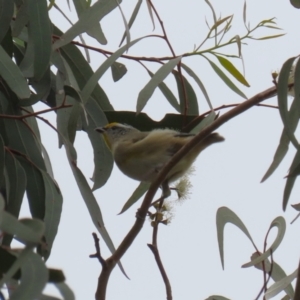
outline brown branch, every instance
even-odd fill
[[[29,117],[33,117],[53,111],[60,110],[58,109],[71,107],[74,105],[68,104],[64,104],[59,106],[51,108],[36,112],[32,113],[28,113],[27,115],[12,115],[0,114],[0,118],[11,119],[22,120]]]
[[[264,91],[245,101],[229,111],[225,113],[217,119],[210,125],[205,128],[175,154],[166,166],[161,170],[156,179],[151,185],[137,213],[135,222],[130,230],[112,256],[106,260],[107,264],[107,269],[103,269],[100,275],[98,283],[98,290],[105,289],[111,272],[117,263],[129,248],[139,233],[143,226],[151,203],[159,187],[169,172],[190,150],[209,134],[231,119],[235,117],[261,102],[277,94],[277,87],[272,87]],[[98,299],[104,300],[106,295],[102,295],[102,298],[95,298]]]
[[[101,255],[100,246],[99,241],[100,241],[96,233],[92,233],[93,238],[94,240],[96,251],[96,253],[89,256],[91,258],[97,258],[101,264],[103,268],[106,266],[106,262]]]
[[[155,260],[160,272],[164,282],[166,290],[167,300],[171,300],[173,299],[172,294],[172,290],[170,282],[162,262],[158,248],[157,241],[158,231],[158,227],[161,221],[162,212],[162,208],[164,201],[163,197],[162,199],[158,200],[159,202],[156,208],[155,220],[152,223],[153,229],[152,240],[152,244],[148,244],[148,246],[152,252],[154,256]]]
[[[265,281],[264,284],[258,294],[256,298],[254,299],[257,300],[258,300],[265,289],[266,291],[267,289],[267,285],[269,282],[270,281],[273,269],[274,262],[273,259],[273,255],[272,248],[270,252],[271,263],[271,267],[269,273],[268,271],[268,275],[269,275],[267,280],[263,280]],[[296,299],[298,298],[293,298]],[[265,297],[264,298],[265,300]]]
[[[166,42],[167,43],[170,50],[174,58],[175,56],[176,58],[176,55],[170,42],[167,35],[163,22],[158,13],[156,9],[151,0],[148,0],[148,2],[153,10],[160,24],[161,28],[163,32],[163,38]]]
[[[208,111],[196,117],[188,124],[184,127],[183,126],[182,131],[187,132],[188,132],[193,128],[206,116],[212,112],[212,110],[208,110]],[[236,103],[232,104],[222,105],[216,108],[213,108],[213,111],[217,111],[233,107],[236,107],[241,104],[240,103]],[[279,107],[274,105],[258,103],[254,106],[258,106],[270,108],[279,109]],[[272,95],[271,97],[273,97]]]

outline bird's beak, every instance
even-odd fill
[[[95,128],[95,132],[96,131],[100,133],[102,134],[107,130],[103,127],[97,127],[99,128]]]

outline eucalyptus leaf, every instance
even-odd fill
[[[225,226],[227,223],[231,223],[239,228],[248,238],[254,246],[256,248],[251,236],[243,222],[240,219],[235,213],[228,208],[226,207],[220,207],[217,212],[216,218],[217,228],[217,233],[219,249],[221,260],[222,266],[224,270],[224,230]]]
[[[229,88],[242,97],[246,99],[247,99],[247,96],[239,89],[237,87],[225,74],[215,63],[209,60],[208,60],[211,66],[216,73],[224,82]]]
[[[80,15],[80,19],[68,30],[64,34],[62,37],[53,44],[53,49],[55,50],[71,42],[74,38],[80,34],[85,32],[93,25],[98,22],[109,13],[118,6],[117,1],[105,0],[101,0],[103,1],[98,1],[94,3],[91,7],[87,9]],[[118,0],[119,4],[123,0]]]
[[[27,82],[25,78],[18,67],[16,65],[11,59],[10,57],[3,48],[4,47],[0,46],[0,74],[3,79],[11,89],[20,99],[24,99],[29,98],[30,94],[30,91]]]
[[[253,259],[251,262],[247,263],[242,266],[244,268],[250,267],[256,265],[260,263],[270,256],[270,255],[274,253],[281,243],[285,234],[286,226],[286,224],[284,218],[280,216],[274,219],[271,224],[269,230],[273,228],[273,227],[277,227],[278,230],[277,235],[274,241],[268,250],[261,255],[257,258]]]

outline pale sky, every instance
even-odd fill
[[[235,212],[245,224],[257,246],[262,250],[265,236],[271,222],[278,216],[283,216],[287,224],[287,231],[284,240],[274,255],[274,260],[290,275],[298,265],[300,249],[299,232],[300,223],[289,224],[296,214],[289,204],[298,202],[299,184],[296,183],[286,212],[282,212],[282,198],[286,175],[295,151],[291,148],[283,163],[267,181],[261,184],[260,181],[272,161],[282,130],[282,123],[277,110],[259,107],[255,107],[220,127],[218,131],[227,141],[213,146],[199,156],[195,165],[196,170],[191,180],[193,186],[190,198],[182,204],[174,206],[174,216],[170,226],[160,226],[158,243],[164,265],[171,281],[174,299],[204,299],[217,293],[231,299],[254,299],[263,285],[263,273],[253,268],[241,269],[241,265],[249,261],[254,249],[250,242],[239,229],[231,225],[225,227],[225,271],[222,270],[217,241],[215,216],[219,207],[226,206]],[[47,267],[62,269],[77,299],[93,299],[101,267],[97,260],[88,258],[95,250],[91,233],[96,231],[78,189],[67,161],[64,149],[57,149],[57,134],[44,124],[40,124],[43,141],[51,157],[55,177],[65,197],[60,227]],[[242,50],[245,62],[246,78],[252,87],[247,88],[235,82],[240,89],[249,97],[272,86],[271,72],[279,69],[286,59],[299,53],[298,23],[299,12],[286,1],[251,0],[247,4],[247,18],[252,26],[262,20],[276,17],[276,22],[287,34],[281,38],[264,41],[249,40]],[[126,279],[116,267],[108,283],[107,299],[153,300],[166,298],[164,286],[152,254],[146,244],[151,242],[152,229],[149,222],[145,222],[145,226],[122,260],[125,269],[131,280]],[[207,33],[205,18],[212,24],[211,12],[205,1],[174,1],[153,1],[162,19],[176,54],[193,51],[194,45],[198,45]],[[95,195],[102,211],[107,229],[117,247],[134,222],[139,202],[122,215],[117,215],[139,182],[127,178],[115,166],[112,175],[104,187],[96,191]],[[134,110],[138,93],[150,79],[147,73],[138,63],[120,59],[128,67],[128,73],[117,83],[113,82],[110,70],[101,78],[100,83],[116,110]],[[244,101],[241,97],[232,92],[216,75],[204,58],[195,57],[182,60],[194,70],[204,83],[214,107]],[[108,41],[107,46],[102,46],[92,39],[86,38],[87,44],[112,51],[116,51],[124,30],[123,22],[119,10],[115,11],[103,19],[102,27]],[[242,21],[243,1],[232,0],[228,1],[211,1],[219,16],[234,15],[233,26],[227,38],[246,33]],[[93,168],[92,149],[85,133],[79,132],[76,137],[75,147],[78,152],[78,165],[88,179],[92,176]],[[150,56],[163,56],[171,54],[162,40],[152,38],[139,43],[129,50],[129,55]],[[151,118],[159,120],[167,113],[175,113],[160,91],[156,91],[144,110]],[[132,28],[131,35],[132,39],[152,33],[152,25],[144,2],[139,16]],[[53,8],[50,16],[62,31],[69,26]],[[103,55],[91,51],[92,68],[97,69],[105,59]],[[124,1],[121,5],[128,21],[136,1]],[[197,86],[190,80],[197,93],[201,113],[207,111],[207,105]],[[280,33],[279,31],[263,29],[255,33],[257,37]],[[75,20],[73,5],[71,13],[64,2],[59,4],[66,14]],[[177,96],[175,82],[171,76],[165,81]],[[103,257],[107,258],[110,253],[102,240],[101,247]],[[236,47],[224,48],[225,53],[237,53]],[[157,68],[157,63],[146,64],[154,72]],[[242,71],[241,61],[233,60],[234,64]],[[48,118],[55,124],[55,114],[49,114]],[[269,239],[268,246],[272,243],[276,229]],[[266,102],[276,104],[276,97]],[[53,289],[49,289],[49,294],[58,295]],[[157,21],[155,32],[161,32]],[[273,299],[282,299],[282,293]],[[175,193],[170,200],[177,198]]]

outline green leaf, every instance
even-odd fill
[[[213,69],[216,73],[224,82],[229,88],[242,97],[246,99],[247,99],[247,96],[239,89],[237,87],[225,74],[216,64],[211,61],[207,59]]]
[[[264,296],[266,300],[273,298],[273,297],[284,290],[289,297],[289,299],[293,299],[294,295],[294,292],[291,283],[296,277],[297,279],[298,269],[296,269],[293,273],[279,280],[276,280],[276,282],[268,288],[268,289]],[[272,269],[272,273],[273,275],[273,271]]]
[[[25,244],[31,244],[29,245],[35,244],[35,245],[39,243],[44,233],[44,224],[41,220],[33,219],[23,219],[18,221],[16,217],[0,208],[0,229],[8,234],[13,235],[19,241]],[[1,195],[1,201],[5,202],[4,201]]]
[[[13,1],[1,0],[0,3],[0,42],[1,42],[6,34],[10,27],[11,20],[13,16],[14,10],[14,5]]]
[[[293,299],[294,295],[294,290],[291,284],[286,282],[287,275],[284,271],[276,262],[272,261],[272,264],[269,259],[265,259],[264,262],[256,265],[254,267],[265,272],[269,273],[274,282],[279,282],[280,280],[283,284],[283,280],[286,283],[285,286],[282,284],[280,284],[281,291],[285,291],[288,296],[289,294],[290,298],[288,299]],[[260,254],[256,252],[251,256],[251,260],[258,258]],[[270,286],[267,293],[270,291],[271,287]],[[273,292],[269,293],[272,294]],[[275,291],[276,287],[274,290]],[[279,290],[278,288],[277,291]]]
[[[142,38],[137,39],[122,47],[113,54],[107,59],[104,62],[95,72],[89,79],[82,90],[82,98],[84,103],[86,103],[94,89],[98,83],[99,80],[102,76],[113,63],[130,47],[132,46],[141,40],[146,37],[142,37]]]
[[[71,42],[74,38],[80,34],[85,32],[94,24],[98,22],[105,16],[118,6],[117,5],[122,2],[122,0],[117,1],[119,2],[108,0],[103,0],[97,2],[89,8],[84,11],[80,16],[80,19],[68,30],[64,34],[61,38],[54,43],[53,48],[55,50]]]
[[[106,145],[102,137],[95,130],[95,128],[105,126],[108,122],[105,113],[101,109],[98,103],[91,98],[86,105],[86,109],[88,113],[88,124],[84,124],[83,128],[88,135],[93,148],[94,158],[94,170],[92,178],[94,184],[92,189],[93,191],[103,186],[107,181],[111,174],[114,162],[110,151]]]
[[[121,63],[117,62],[114,62],[111,66],[112,75],[114,82],[116,82],[122,78],[127,72],[127,69],[125,65]]]
[[[29,26],[28,31],[30,39],[32,39],[34,47],[34,79],[41,79],[48,68],[50,64],[50,60],[52,43],[51,39],[52,35],[48,13],[47,2],[45,1],[28,0],[28,4]]]
[[[75,300],[75,296],[73,292],[68,286],[65,282],[59,282],[61,283],[56,283],[55,286],[59,291],[61,295],[62,295],[64,300]]]
[[[279,165],[285,156],[288,151],[290,140],[287,134],[285,129],[283,129],[278,147],[277,148],[272,162],[270,166],[265,174],[262,179],[261,182],[265,181],[276,169]],[[291,123],[291,130],[295,133],[299,120],[300,101],[299,101],[295,99],[294,100],[288,113],[288,117]]]
[[[139,93],[137,101],[136,110],[137,113],[140,113],[144,108],[148,101],[151,97],[154,92],[154,91],[158,86],[172,71],[177,64],[181,61],[181,57],[176,57],[178,58],[172,59],[170,60],[161,67],[158,70],[150,80]]]
[[[27,180],[26,191],[30,210],[32,217],[37,218],[43,220],[45,215],[45,188],[43,179],[40,168],[38,168],[24,157],[16,157],[25,171]]]
[[[226,21],[228,20],[231,21],[228,19],[232,19],[233,16],[231,15],[229,16],[228,16],[224,18],[219,20],[211,27],[210,31],[212,32],[214,30]]]
[[[285,32],[284,34],[280,34],[269,36],[267,36],[259,38],[253,38],[252,36],[252,39],[257,40],[264,40],[276,38],[280,37],[285,35]],[[267,27],[266,25],[265,27]]]
[[[26,175],[24,170],[21,165],[18,161],[10,151],[8,151],[5,158],[6,176],[6,211],[11,214],[15,217],[18,218],[26,187],[27,181]],[[3,245],[9,246],[12,239],[12,235],[5,234],[3,240]]]
[[[12,294],[10,298],[11,300],[28,299],[36,299],[42,292],[48,280],[48,271],[42,258],[38,254],[31,252],[27,254],[26,260],[24,262],[21,267],[21,280],[20,284],[16,290]]]
[[[32,78],[34,75],[34,43],[32,37],[33,36],[29,36],[26,45],[26,49],[23,60],[21,62],[19,66],[20,70],[21,70],[23,75],[28,78]]]
[[[2,186],[4,179],[4,169],[5,163],[4,165],[5,159],[5,147],[4,149],[5,145],[4,142],[0,134],[0,187]]]
[[[6,119],[5,122],[6,131],[9,138],[9,143],[11,148],[18,151],[23,154],[27,156],[36,166],[45,171],[45,166],[43,158],[35,136],[33,133],[31,128],[29,128],[28,124],[22,120]],[[14,112],[11,110],[11,115]]]
[[[213,110],[212,112],[210,112],[208,116],[204,118],[201,122],[190,131],[191,133],[196,134],[203,130],[206,127],[213,123],[216,118],[216,114]]]
[[[186,78],[182,75],[182,77],[177,71],[173,71],[173,75],[175,76],[180,101],[181,113],[185,115],[199,115],[199,111],[197,97],[195,92],[193,88]],[[186,104],[186,101],[185,92],[186,90],[187,102]],[[184,92],[183,84],[185,88]],[[183,78],[183,83],[182,81]]]
[[[32,251],[33,246],[26,246],[21,252],[16,260],[11,259],[12,263],[11,267],[9,269],[2,277],[0,281],[0,286],[3,286],[3,284],[13,277],[19,270],[21,266],[25,263],[28,258],[29,258]]]
[[[289,118],[288,111],[288,86],[290,75],[290,73],[295,57],[294,57],[287,60],[282,67],[282,68],[279,74],[278,81],[277,90],[279,111],[287,134],[294,146],[297,148],[299,147],[299,144],[294,134],[294,133],[291,122]]]
[[[68,159],[70,165],[75,179],[83,199],[84,200],[90,215],[95,226],[106,244],[111,252],[111,253],[115,253],[115,248],[111,239],[104,225],[104,221],[103,220],[101,211],[96,199],[91,189],[84,176],[80,170],[77,166],[76,161],[74,161],[74,154],[76,152],[73,146],[66,139],[62,137],[64,139],[64,143]],[[125,276],[127,276],[120,262],[118,264],[121,270]]]
[[[291,192],[297,177],[300,173],[300,149],[298,149],[295,155],[292,163],[290,167],[290,171],[287,177],[287,179],[284,191],[283,200],[283,210],[285,211]]]
[[[222,266],[224,270],[224,241],[223,243],[224,237],[224,228],[227,223],[231,223],[239,228],[248,238],[254,246],[256,248],[251,236],[243,222],[240,219],[235,213],[228,208],[226,207],[220,207],[217,212],[216,218],[217,228],[217,233],[219,249],[221,260]]]
[[[240,82],[246,86],[249,87],[251,86],[249,84],[244,77],[236,68],[231,62],[224,57],[216,55],[217,58],[223,67],[234,77]]]
[[[46,244],[46,248],[40,248],[40,252],[46,261],[50,255],[51,251],[54,240],[58,231],[58,228],[62,211],[62,204],[63,200],[61,192],[55,181],[46,172],[42,172],[45,188],[45,215],[44,219],[45,229],[45,233],[44,235]]]
[[[89,79],[94,73],[91,67],[83,56],[79,49],[73,44],[69,44],[60,49],[61,56],[62,55],[68,64],[75,78],[77,83],[78,83],[79,89],[83,89],[86,83]],[[92,92],[91,97],[95,99],[99,104],[103,110],[113,110],[113,108],[109,101],[109,100],[103,89],[100,86],[98,82]],[[61,36],[62,32],[54,26],[54,34]]]
[[[130,197],[126,202],[121,210],[122,211],[118,214],[121,214],[127,210],[143,196],[148,190],[150,186],[150,183],[145,182],[141,182],[137,188],[135,190]]]
[[[158,87],[166,98],[170,104],[175,110],[179,112],[181,111],[180,106],[177,99],[176,98],[172,92],[164,82],[162,81],[158,86]],[[153,78],[154,74],[148,70],[147,69],[148,74]]]
[[[213,107],[210,100],[207,92],[204,85],[200,79],[193,70],[189,68],[189,67],[182,63],[181,62],[181,67],[193,78],[198,85],[204,96],[207,102],[207,103],[211,110],[213,110]]]
[[[271,255],[271,253],[273,254],[277,248],[278,248],[282,241],[285,233],[286,228],[286,224],[284,218],[280,216],[280,217],[275,218],[272,222],[270,226],[269,231],[274,227],[277,227],[278,230],[277,235],[274,241],[268,250],[261,255],[257,258],[253,259],[252,261],[241,266],[244,268],[250,267],[259,264]]]
[[[27,82],[25,78],[22,74],[20,70],[5,51],[1,45],[0,48],[0,74],[3,79],[11,89],[19,98],[24,99],[29,98],[30,94],[30,91]]]
[[[86,30],[86,33],[97,40],[100,44],[106,45],[107,43],[107,41],[103,32],[101,26],[99,22],[95,22],[95,24],[90,24],[91,27]],[[88,6],[86,2],[80,0],[77,0],[73,1],[77,14],[80,20],[80,17],[85,10],[90,7]]]
[[[132,14],[128,23],[128,28],[130,29],[134,22],[139,11],[140,7],[142,3],[142,0],[138,0],[137,4],[136,5]],[[123,42],[126,36],[126,29],[123,35],[120,43],[119,45],[120,47]]]
[[[11,23],[12,29],[12,36],[14,37],[18,37],[21,33],[23,29],[28,22],[28,12],[27,14],[28,6],[28,2],[26,1],[18,8],[15,20],[10,20],[13,22]],[[4,0],[6,2],[10,2],[12,1],[8,1]]]
[[[126,37],[127,45],[128,46],[131,40],[130,32],[129,27],[124,14],[121,7],[117,1],[118,5],[118,7],[121,13],[122,18],[125,28]]]

